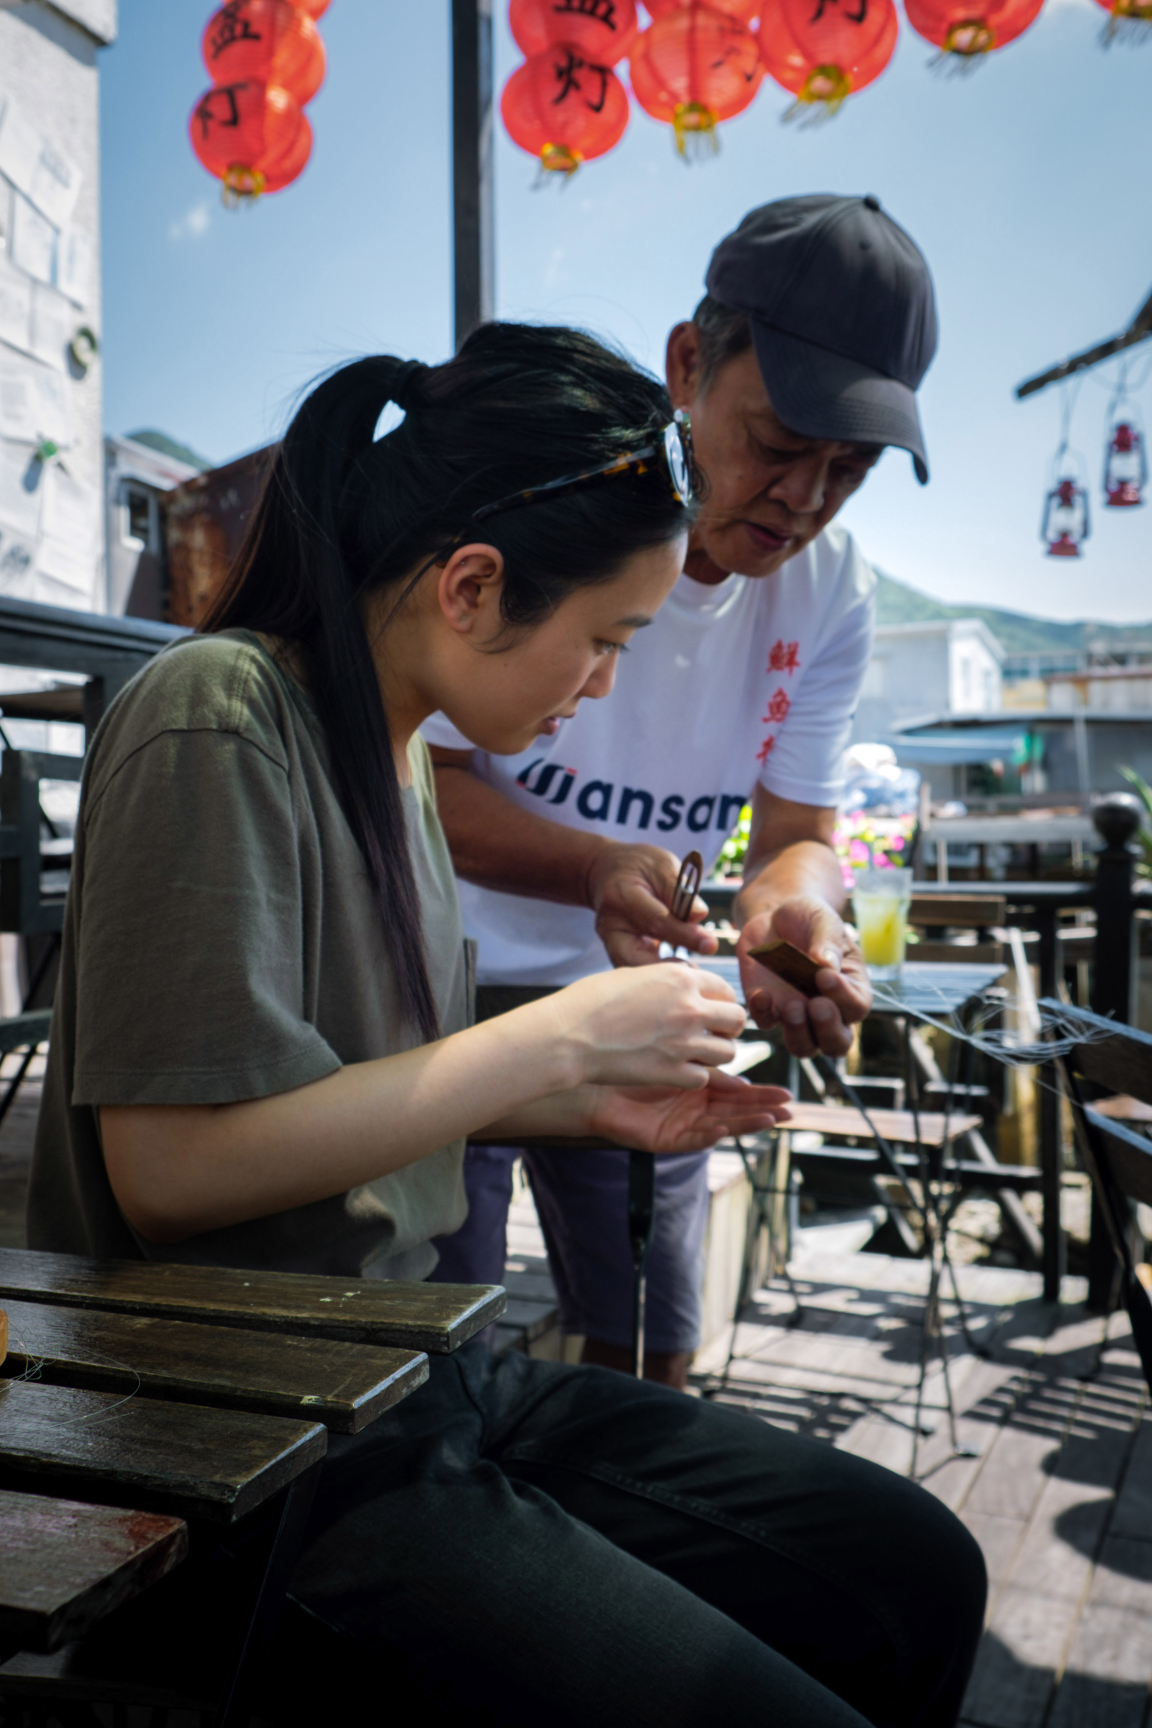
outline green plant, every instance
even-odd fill
[[[1144,808],[1145,816],[1136,837],[1142,852],[1142,858],[1137,867],[1138,874],[1145,876],[1152,876],[1152,788],[1139,773],[1129,767],[1121,767],[1120,772],[1133,788]]]

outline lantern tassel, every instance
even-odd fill
[[[822,65],[812,68],[794,102],[782,115],[783,123],[795,123],[805,128],[826,122],[837,114],[852,90],[850,78],[836,65]]]
[[[1152,38],[1152,5],[1140,0],[1116,0],[1109,17],[1100,34],[1099,40],[1102,47],[1108,48],[1114,43],[1135,47],[1147,44]]]
[[[719,153],[720,144],[717,132],[718,114],[704,103],[692,101],[676,105],[672,119],[675,147],[682,159],[688,164]]]

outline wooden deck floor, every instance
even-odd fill
[[[964,1520],[985,1552],[991,1583],[987,1628],[962,1715],[967,1728],[1147,1728],[1152,1670],[1152,1427],[1143,1380],[1124,1316],[1105,1321],[1085,1315],[1080,1282],[1068,1279],[1060,1309],[1042,1304],[1036,1275],[976,1266],[959,1270],[974,1340],[988,1356],[968,1351],[953,1320],[948,1325],[959,1440],[974,1456],[953,1456],[938,1368],[927,1389],[934,1433],[921,1441],[917,1476]],[[737,1329],[735,1356],[721,1397],[767,1419],[905,1472],[910,1462],[925,1268],[921,1263],[857,1254],[809,1259],[793,1267],[801,1313],[784,1289],[760,1292]],[[715,1388],[728,1350],[724,1339],[696,1364],[697,1389]]]
[[[1068,1278],[1059,1309],[1041,1302],[1039,1275],[973,1264],[957,1271],[976,1352],[966,1346],[949,1302],[945,1315],[958,1440],[973,1456],[953,1456],[939,1366],[929,1378],[917,1476],[962,1518],[982,1546],[991,1578],[987,1626],[964,1708],[963,1728],[1152,1728],[1152,1414],[1124,1315],[1104,1320],[1084,1313],[1084,1281]],[[695,1363],[692,1389],[740,1406],[758,1416],[905,1472],[910,1463],[926,1266],[867,1253],[834,1255],[804,1252],[792,1267],[801,1313],[784,1285],[759,1292],[736,1330],[733,1366],[720,1386],[730,1338],[720,1337]],[[553,1293],[530,1192],[518,1189],[509,1226],[509,1317],[530,1349],[557,1354],[549,1327]],[[511,1325],[500,1342],[515,1342]]]

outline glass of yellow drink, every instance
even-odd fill
[[[867,868],[857,872],[853,892],[854,919],[864,959],[871,975],[878,979],[889,979],[898,975],[905,956],[908,910],[911,897],[913,872],[909,867]]]

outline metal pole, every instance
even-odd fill
[[[452,53],[454,342],[457,349],[472,329],[494,316],[494,228],[492,151],[493,52],[491,0],[451,0]]]
[[[1093,822],[1106,845],[1097,853],[1095,893],[1096,929],[1094,973],[1091,1005],[1093,1012],[1125,1024],[1134,1023],[1136,977],[1136,933],[1132,889],[1135,855],[1129,844],[1140,824],[1140,808],[1131,794],[1118,793],[1101,802],[1093,812]],[[1088,1307],[1106,1311],[1114,1284],[1115,1264],[1110,1234],[1094,1191],[1090,1226]]]
[[[633,1150],[628,1153],[628,1230],[634,1269],[633,1340],[633,1371],[636,1378],[644,1378],[646,1299],[646,1265],[653,1229],[655,1201],[656,1161],[654,1155]]]
[[[1039,1135],[1043,1216],[1043,1261],[1044,1301],[1058,1303],[1065,1269],[1065,1247],[1060,1218],[1061,1170],[1058,1082],[1055,1067],[1049,1064],[1039,1068]],[[1058,985],[1057,911],[1055,907],[1038,904],[1032,913],[1039,931],[1039,959],[1040,995],[1048,1000],[1056,997]]]

